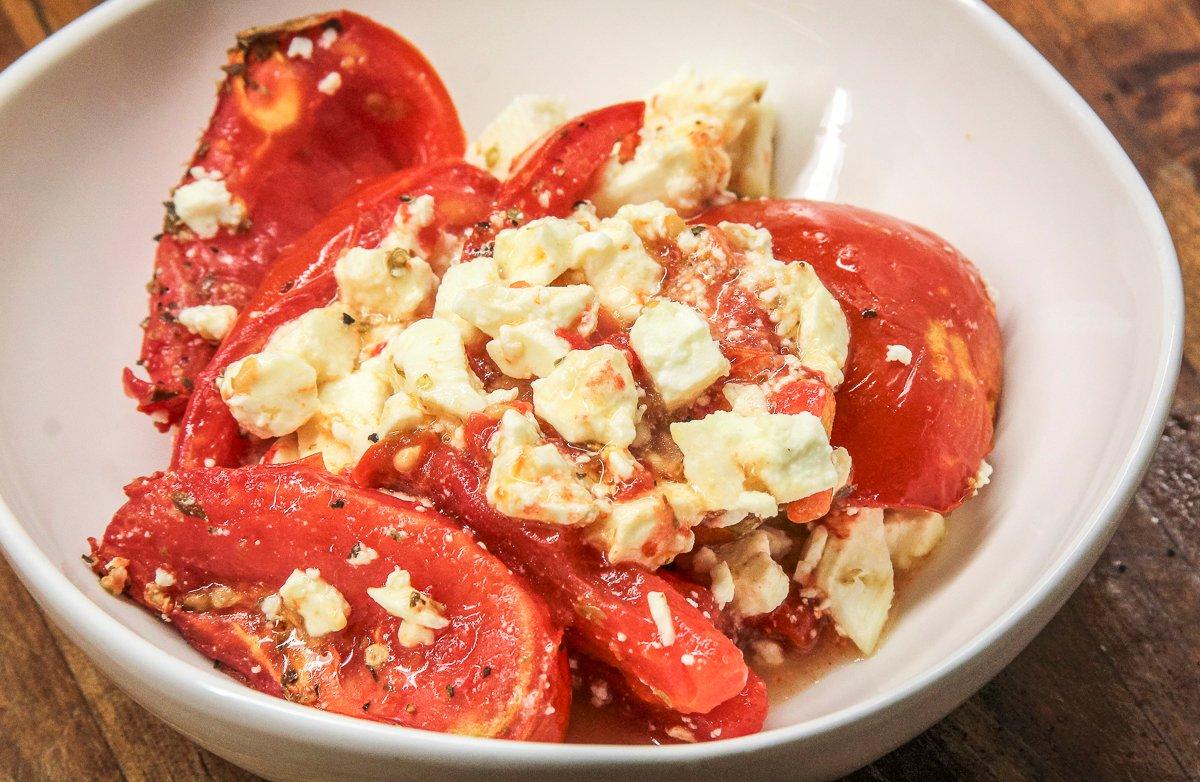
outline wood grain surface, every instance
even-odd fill
[[[1012,779],[1173,780],[1200,779],[1200,379],[1200,188],[1200,0],[990,0],[994,8],[1032,42],[1077,89],[1113,131],[1148,182],[1166,216],[1180,255],[1189,306],[1184,367],[1172,413],[1149,473],[1115,537],[1080,589],[1035,641],[990,684],[932,729],[856,774],[853,780]],[[6,564],[0,559],[0,722],[0,780],[101,779],[158,780],[192,779],[245,780],[253,777],[185,740],[124,696],[45,620]],[[90,0],[0,0],[0,69],[91,6]]]

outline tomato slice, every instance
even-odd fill
[[[831,441],[848,449],[854,464],[853,486],[845,501],[862,506],[920,508],[947,513],[971,495],[980,464],[991,448],[995,413],[1001,387],[1001,342],[995,307],[976,268],[960,253],[935,234],[901,220],[854,207],[813,201],[745,201],[714,209],[696,219],[703,222],[733,221],[765,226],[772,234],[777,258],[809,261],[841,304],[849,322],[851,336],[845,381],[836,396],[838,410]],[[912,351],[911,365],[886,359],[889,345],[902,345]]]
[[[492,176],[462,161],[443,161],[390,174],[362,187],[289,247],[271,267],[211,361],[198,376],[176,440],[172,466],[195,469],[207,465],[238,466],[248,445],[216,389],[215,380],[230,363],[261,349],[275,329],[311,309],[328,304],[337,294],[332,268],[343,251],[351,247],[376,245],[386,234],[402,200],[427,194],[434,197],[436,208],[434,222],[424,230],[459,234],[486,215],[498,184]]]
[[[811,650],[820,636],[823,624],[817,613],[814,599],[801,596],[799,586],[793,583],[789,594],[782,604],[769,613],[745,619],[745,627],[748,631],[782,643],[792,650],[803,653]]]
[[[139,362],[148,373],[149,382],[126,371],[125,389],[164,431],[183,414],[192,387],[215,349],[183,328],[175,319],[181,309],[202,304],[228,304],[242,309],[267,267],[287,244],[301,235],[359,184],[385,173],[447,157],[461,157],[466,141],[452,101],[433,68],[415,47],[389,29],[359,15],[342,10],[243,32],[230,54],[214,111],[189,166],[220,173],[228,190],[245,206],[248,221],[236,230],[221,229],[211,238],[200,237],[188,230],[170,207],[157,250],[148,317]],[[287,56],[297,45],[310,56]],[[334,72],[341,81],[335,91],[328,80]],[[193,181],[190,173],[179,184]]]
[[[519,520],[501,514],[489,505],[483,493],[487,477],[483,467],[466,453],[429,435],[421,439],[399,437],[381,442],[368,451],[351,477],[363,485],[383,485],[431,497],[443,510],[462,519],[498,557],[524,578],[545,598],[556,621],[566,627],[570,647],[619,670],[633,693],[642,699],[682,713],[707,713],[744,689],[749,672],[739,649],[713,625],[714,613],[707,614],[660,575],[633,564],[612,565],[584,541],[578,531]],[[675,640],[664,646],[649,607],[649,593],[663,592],[671,614]],[[407,470],[402,475],[394,469],[395,454],[419,447],[421,457],[407,460]],[[469,419],[467,428],[479,430],[481,414]]]
[[[575,117],[549,133],[519,157],[508,180],[503,183],[497,196],[491,221],[480,224],[467,241],[463,257],[469,258],[488,253],[484,248],[499,230],[542,217],[566,217],[579,201],[587,198],[597,173],[612,154],[614,147],[636,147],[645,111],[645,103],[638,101],[612,105]]]
[[[573,659],[575,673],[582,695],[590,697],[595,707],[615,710],[623,720],[635,725],[658,743],[683,743],[704,742],[753,734],[761,731],[769,708],[766,686],[762,679],[750,670],[745,687],[738,694],[703,714],[684,714],[634,697],[624,677],[615,668],[577,654]]]
[[[436,513],[378,492],[365,490],[300,463],[290,466],[169,472],[136,481],[127,488],[128,502],[115,515],[101,542],[92,541],[94,566],[102,575],[125,559],[124,587],[130,596],[176,626],[189,642],[253,688],[329,711],[384,722],[454,733],[522,739],[562,740],[570,687],[560,647],[561,637],[544,604],[474,539]],[[311,569],[340,592],[349,607],[345,628],[310,636],[307,618],[284,609],[281,622],[269,621],[261,605],[297,570]],[[437,631],[431,643],[405,647],[396,636],[402,622],[369,596],[367,589],[382,586],[396,567],[408,571],[413,586],[441,604],[449,625]]]

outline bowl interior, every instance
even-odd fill
[[[1171,356],[1173,285],[1155,214],[1131,169],[1089,114],[1029,60],[1019,61],[1001,36],[983,34],[980,13],[967,3],[939,2],[616,2],[588,5],[586,30],[575,8],[518,0],[499,13],[489,3],[408,3],[356,0],[355,8],[393,26],[424,49],[451,89],[468,130],[476,131],[514,95],[531,91],[561,96],[578,110],[643,95],[682,64],[765,75],[780,115],[777,178],[779,194],[830,198],[896,214],[940,232],[976,262],[995,289],[1006,345],[1005,389],[995,452],[993,485],[952,519],[949,540],[905,587],[888,635],[873,659],[827,671],[809,690],[775,704],[769,726],[793,725],[849,707],[925,675],[999,619],[1096,524],[1095,512],[1116,491]],[[36,545],[94,605],[184,664],[207,686],[234,688],[160,622],[104,594],[78,557],[121,501],[121,485],[165,464],[168,444],[120,393],[119,370],[135,360],[161,206],[210,111],[222,52],[239,28],[313,11],[308,1],[148,3],[0,93],[0,236],[0,493]]]

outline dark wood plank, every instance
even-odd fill
[[[115,780],[123,778],[119,766],[91,712],[88,701],[75,680],[49,630],[46,621],[5,560],[0,556],[0,680],[6,684],[0,688],[0,780],[45,780],[64,779]]]

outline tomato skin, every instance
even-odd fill
[[[776,258],[808,261],[841,304],[852,332],[844,382],[836,396],[838,413],[832,432],[832,443],[848,448],[854,464],[854,481],[846,500],[851,505],[926,509],[946,513],[958,506],[974,491],[972,480],[992,445],[994,419],[1001,386],[1002,349],[995,307],[977,270],[965,257],[934,233],[892,217],[849,206],[798,200],[744,201],[709,211],[697,219],[704,222],[731,221],[762,226],[772,233]],[[912,349],[912,365],[885,360],[889,344]]]
[[[576,202],[588,198],[595,178],[617,144],[636,146],[645,111],[645,102],[637,101],[612,105],[575,117],[549,133],[518,158],[508,179],[502,184],[493,208],[494,220],[480,225],[467,240],[463,255],[465,260],[489,252],[484,249],[499,230],[542,217],[565,217],[572,211]]]
[[[769,707],[765,683],[755,672],[749,671],[745,687],[737,694],[704,714],[685,714],[634,697],[624,677],[616,669],[583,656],[574,656],[575,672],[584,694],[591,694],[597,707],[615,709],[624,719],[636,724],[658,744],[704,742],[753,734],[762,730]],[[603,702],[595,698],[597,693],[609,696]]]
[[[462,161],[441,161],[425,166],[392,173],[368,184],[333,209],[326,217],[291,245],[272,266],[214,356],[198,377],[176,439],[172,463],[173,468],[200,468],[209,460],[220,466],[238,466],[248,446],[215,387],[216,379],[229,364],[261,349],[275,329],[311,309],[328,304],[337,294],[333,268],[342,251],[351,247],[374,246],[386,235],[402,198],[432,194],[438,207],[432,229],[459,233],[486,213],[497,186],[496,179]]]
[[[789,594],[782,604],[771,612],[744,620],[747,630],[780,642],[793,651],[804,653],[810,651],[817,641],[823,626],[821,619],[817,616],[813,600],[800,595],[800,587],[793,583]]]
[[[303,465],[172,472],[137,481],[128,488],[129,502],[117,512],[101,543],[92,542],[98,572],[115,556],[127,559],[129,595],[173,623],[188,641],[256,689],[333,712],[431,730],[519,739],[561,740],[566,725],[546,717],[569,706],[569,677],[564,675],[560,635],[543,603],[471,537],[437,514],[384,494],[360,488]],[[351,607],[345,629],[312,639],[300,628],[274,627],[258,607],[263,597],[274,592],[295,569],[317,568],[322,578],[337,587]],[[395,566],[409,571],[413,585],[443,604],[451,625],[437,632],[434,644],[405,648],[395,640],[400,621],[368,597],[367,588],[381,586]],[[211,595],[214,584],[234,590],[232,601],[185,604],[199,595]],[[372,669],[366,663],[367,645],[386,644],[391,658]],[[362,565],[346,560],[356,545],[372,548],[379,557]],[[159,567],[173,575],[174,583],[162,588],[154,582]]]
[[[548,603],[555,621],[566,628],[570,647],[619,669],[636,696],[683,713],[706,713],[744,689],[749,672],[739,649],[666,579],[635,564],[612,565],[584,541],[578,530],[560,528],[509,518],[490,507],[484,495],[486,471],[465,453],[441,442],[427,441],[424,462],[407,475],[387,478],[379,469],[388,459],[371,457],[374,450],[386,453],[390,447],[386,440],[373,447],[351,478],[357,482],[389,484],[430,497],[443,509],[462,520],[487,544],[489,550],[525,578]],[[648,607],[648,593],[663,592],[672,615],[676,638],[671,646],[663,647]],[[695,658],[691,666],[681,663],[684,653]]]
[[[242,33],[229,57],[213,114],[189,165],[223,173],[228,190],[246,206],[249,224],[236,231],[222,230],[208,240],[180,230],[170,216],[157,248],[148,317],[139,362],[149,375],[149,382],[125,372],[125,387],[142,412],[154,414],[163,431],[182,416],[193,384],[215,348],[178,324],[175,317],[181,309],[201,304],[228,304],[242,309],[269,265],[281,251],[359,185],[382,174],[462,154],[466,141],[454,105],[432,66],[414,46],[389,29],[359,15],[341,10]],[[290,42],[299,35],[314,41],[311,59],[285,57]],[[339,72],[343,85],[331,96],[316,86],[329,72]],[[337,39],[327,48],[317,43],[325,29],[337,29]]]

